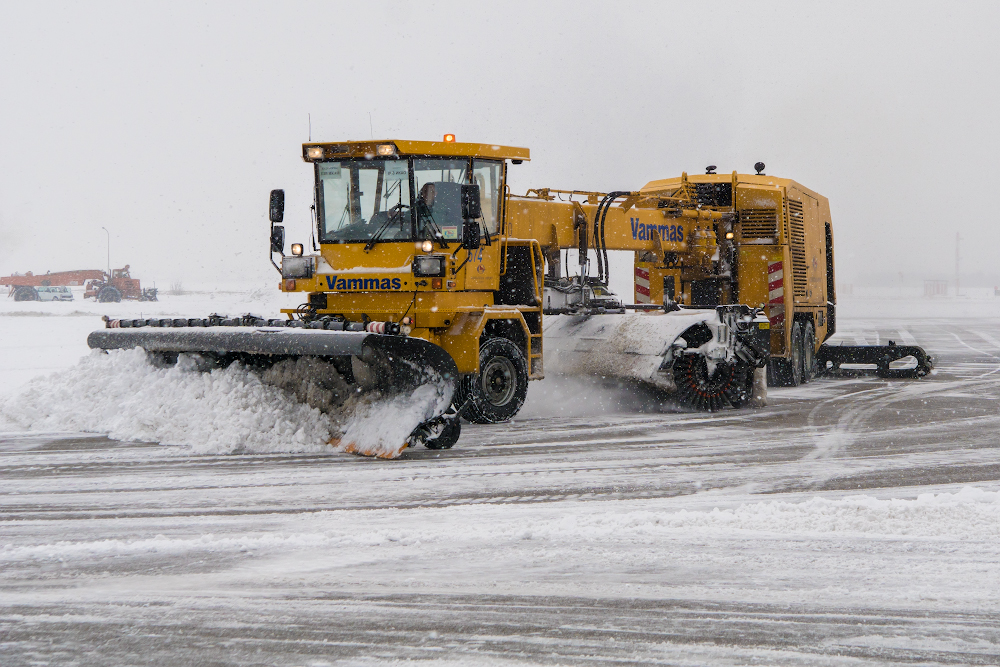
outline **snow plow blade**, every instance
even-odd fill
[[[635,381],[675,395],[679,402],[699,410],[716,411],[727,406],[764,405],[766,401],[765,369],[770,341],[768,320],[762,313],[743,306],[721,306],[715,309],[687,309],[666,313],[551,315],[544,319],[544,337],[547,374],[597,377]]]
[[[450,404],[459,376],[455,362],[449,353],[440,347],[420,338],[364,331],[332,330],[287,326],[252,318],[210,320],[107,320],[107,328],[89,333],[88,347],[105,350],[141,348],[167,362],[175,362],[178,353],[196,354],[224,366],[237,360],[253,367],[268,367],[282,360],[312,357],[331,362],[342,373],[364,390],[374,390],[385,396],[399,395],[430,383],[440,383],[444,397],[443,405]],[[396,449],[381,447],[377,449],[339,440],[330,441],[348,452],[383,458],[395,458],[408,446],[420,440],[430,449],[451,447],[457,439],[460,428],[457,414],[441,410],[427,416]],[[444,435],[449,442],[434,440]]]
[[[823,344],[817,352],[816,357],[819,372],[834,375],[860,375],[873,373],[884,378],[918,378],[929,374],[933,367],[933,359],[923,348],[913,345],[897,345],[893,340],[887,345],[855,345]]]

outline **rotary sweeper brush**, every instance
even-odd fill
[[[836,330],[832,230],[827,199],[793,181],[758,174],[702,175],[654,181],[636,191],[594,192],[536,189],[520,197],[508,194],[507,169],[530,158],[528,149],[458,142],[448,134],[441,143],[393,140],[303,144],[302,156],[313,168],[315,224],[310,255],[299,242],[285,255],[283,190],[271,192],[271,262],[281,274],[281,291],[303,293],[306,302],[275,320],[252,316],[157,320],[111,320],[87,342],[103,349],[142,347],[165,364],[192,353],[209,366],[239,361],[275,376],[290,365],[305,373],[310,403],[337,402],[360,390],[412,402],[429,385],[437,392],[408,436],[386,448],[348,442],[341,445],[364,454],[394,457],[410,444],[449,449],[459,438],[462,418],[481,424],[511,420],[524,403],[529,381],[543,378],[543,359],[553,373],[626,379],[649,385],[695,410],[764,405],[767,383],[795,385],[863,355],[844,348],[830,361],[822,343]],[[609,290],[609,249],[634,253],[634,302],[626,305]],[[878,357],[877,371],[914,358],[909,347],[866,348],[864,358]],[[930,359],[921,353],[910,373],[920,376],[930,369]],[[570,250],[577,251],[578,275],[564,271]]]

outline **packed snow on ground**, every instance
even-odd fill
[[[207,586],[217,590],[258,586],[313,586],[368,590],[422,589],[427,591],[554,595],[574,594],[757,601],[777,604],[814,602],[819,595],[827,604],[902,606],[927,603],[936,608],[998,609],[993,593],[1000,584],[997,543],[1000,526],[1000,492],[970,487],[904,499],[861,496],[746,500],[728,508],[724,497],[714,508],[684,508],[685,499],[454,506],[359,511],[342,510],[227,518],[182,516],[135,523],[126,535],[101,522],[88,534],[15,537],[0,549],[0,568],[42,567],[50,563],[146,570],[153,563],[233,563],[212,574],[185,574],[177,594]],[[86,594],[78,587],[55,595],[76,596]],[[88,584],[101,596],[101,581]]]

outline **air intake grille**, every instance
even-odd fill
[[[777,242],[777,224],[778,218],[776,209],[744,209],[739,212],[739,218],[742,240],[765,239],[771,239],[772,244]]]
[[[793,273],[793,289],[795,298],[807,298],[807,269],[805,245],[805,228],[803,210],[803,203],[786,199],[786,204],[790,233],[790,250]]]

